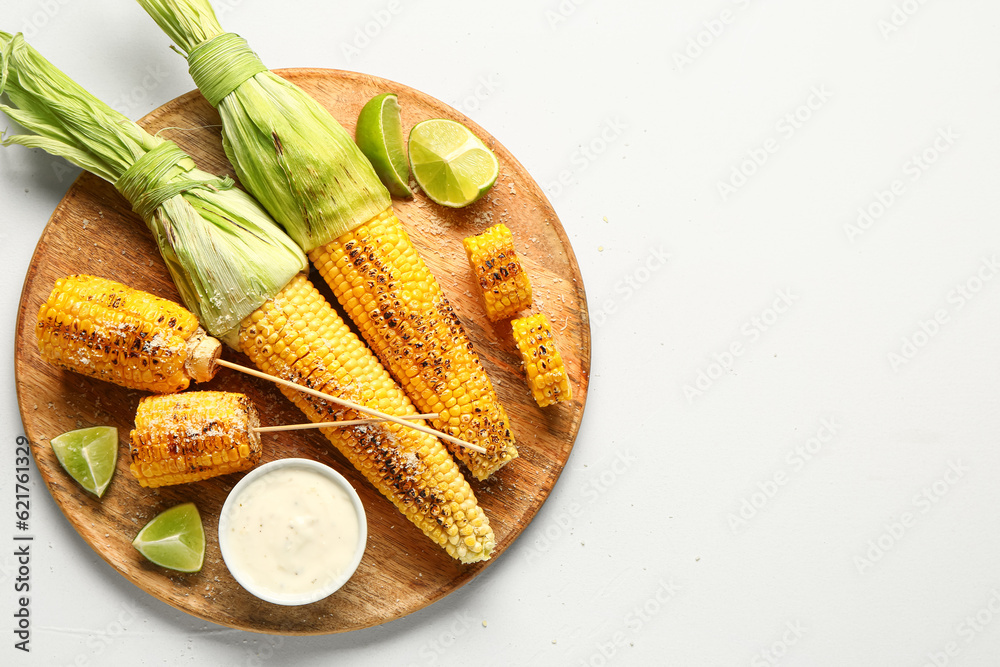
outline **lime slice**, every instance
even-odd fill
[[[101,497],[110,483],[115,470],[119,446],[117,428],[109,426],[99,426],[66,432],[51,439],[50,444],[63,468],[87,491]]]
[[[131,544],[150,561],[163,567],[183,572],[197,572],[202,568],[205,550],[205,536],[200,515],[194,503],[185,503],[166,510],[155,517],[143,527]]]
[[[409,156],[414,178],[430,199],[442,205],[457,208],[471,204],[483,196],[494,184],[498,175],[498,163],[494,154],[470,130],[460,123],[445,119],[431,119],[419,123],[413,127],[409,136]]]
[[[384,93],[369,100],[361,110],[356,127],[356,144],[372,164],[379,178],[393,196],[402,197],[412,197],[412,192],[408,186],[409,170],[404,147],[401,118],[397,95],[393,93]]]

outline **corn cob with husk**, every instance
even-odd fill
[[[138,0],[140,4],[187,55],[192,78],[222,118],[224,148],[242,182],[306,252],[362,335],[421,411],[439,415],[431,422],[436,429],[486,448],[486,455],[450,446],[478,479],[485,479],[518,455],[508,418],[457,315],[392,210],[390,196],[348,134],[324,108],[296,86],[268,71],[240,36],[223,32],[207,0]]]
[[[0,33],[1,89],[14,104],[0,109],[36,135],[8,136],[4,142],[40,148],[63,157],[115,184],[151,229],[184,301],[208,330],[248,356],[262,370],[397,416],[416,414],[413,406],[375,358],[300,272],[307,265],[301,252],[249,195],[231,187],[231,182],[196,170],[193,161],[172,143],[152,136],[92,96],[25,44],[22,37]],[[322,430],[328,438],[365,477],[430,538],[463,563],[488,559],[495,543],[493,532],[469,485],[439,439],[390,422],[361,427]],[[312,419],[353,418],[358,414],[284,387],[282,391]]]
[[[131,472],[143,487],[155,487],[193,482],[221,475],[248,470],[260,461],[262,450],[260,436],[256,429],[259,425],[259,414],[250,399],[242,393],[213,391],[194,391],[177,394],[164,394],[146,397],[140,401],[135,418],[135,427],[130,434]]]

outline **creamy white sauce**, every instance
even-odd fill
[[[349,496],[340,486],[319,472],[306,468],[292,466],[277,469],[253,480],[236,496],[229,512],[229,547],[232,563],[227,564],[254,586],[277,597],[296,597],[318,590],[331,583],[351,564],[359,538],[359,519]]]

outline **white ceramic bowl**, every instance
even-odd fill
[[[241,586],[256,597],[271,603],[288,606],[309,604],[327,597],[343,586],[351,577],[359,565],[365,550],[367,539],[367,522],[364,508],[356,491],[342,475],[328,466],[310,459],[288,458],[270,462],[253,470],[237,483],[229,494],[221,510],[218,533],[221,554],[231,574]],[[286,595],[263,589],[250,578],[246,572],[241,571],[237,561],[233,557],[233,549],[229,536],[232,512],[235,501],[248,486],[263,477],[289,467],[297,467],[318,472],[345,491],[356,513],[358,521],[358,540],[352,558],[339,576],[322,586],[297,595]]]

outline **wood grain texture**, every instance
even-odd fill
[[[472,566],[461,565],[428,540],[339,455],[319,432],[299,431],[265,434],[263,462],[293,456],[322,460],[343,473],[357,489],[368,514],[370,540],[358,573],[344,588],[323,601],[300,607],[284,607],[263,602],[243,590],[228,573],[217,548],[218,511],[240,474],[160,490],[142,489],[128,471],[127,440],[141,393],[66,372],[44,363],[37,354],[34,328],[37,312],[58,278],[73,273],[93,273],[175,300],[179,298],[146,227],[108,183],[84,173],[61,200],[41,237],[24,284],[17,324],[15,371],[20,411],[38,468],[58,505],[76,530],[107,562],[140,588],[181,610],[219,624],[259,632],[290,634],[318,634],[348,631],[391,621],[428,605],[471,580],[498,559],[536,514],[563,470],[580,426],[588,389],[590,362],[589,320],[581,275],[566,234],[540,188],[504,147],[469,119],[438,100],[402,85],[370,76],[336,70],[294,69],[278,71],[315,96],[352,132],[360,108],[371,96],[392,90],[399,95],[405,134],[418,121],[433,117],[453,118],[467,125],[497,153],[501,174],[494,189],[481,202],[457,211],[435,205],[419,193],[413,200],[394,200],[397,212],[463,321],[509,413],[521,456],[486,483],[469,479],[494,528],[498,543],[493,560]],[[500,221],[510,227],[536,293],[533,310],[548,313],[573,385],[574,401],[539,410],[530,396],[507,322],[489,323],[460,240]],[[176,573],[148,564],[130,543],[145,522],[173,504],[196,501],[204,521],[208,542],[204,568],[197,574]],[[118,426],[122,449],[115,478],[101,501],[86,493],[62,470],[49,445],[50,438],[71,429],[104,424]],[[175,141],[208,172],[233,174],[221,148],[218,114],[195,91],[162,106],[139,122],[150,131]],[[246,392],[260,409],[264,426],[302,422],[304,416],[270,384],[224,370],[210,383],[197,388]],[[242,364],[247,360],[227,348],[225,357]],[[335,303],[320,279],[313,282]]]

